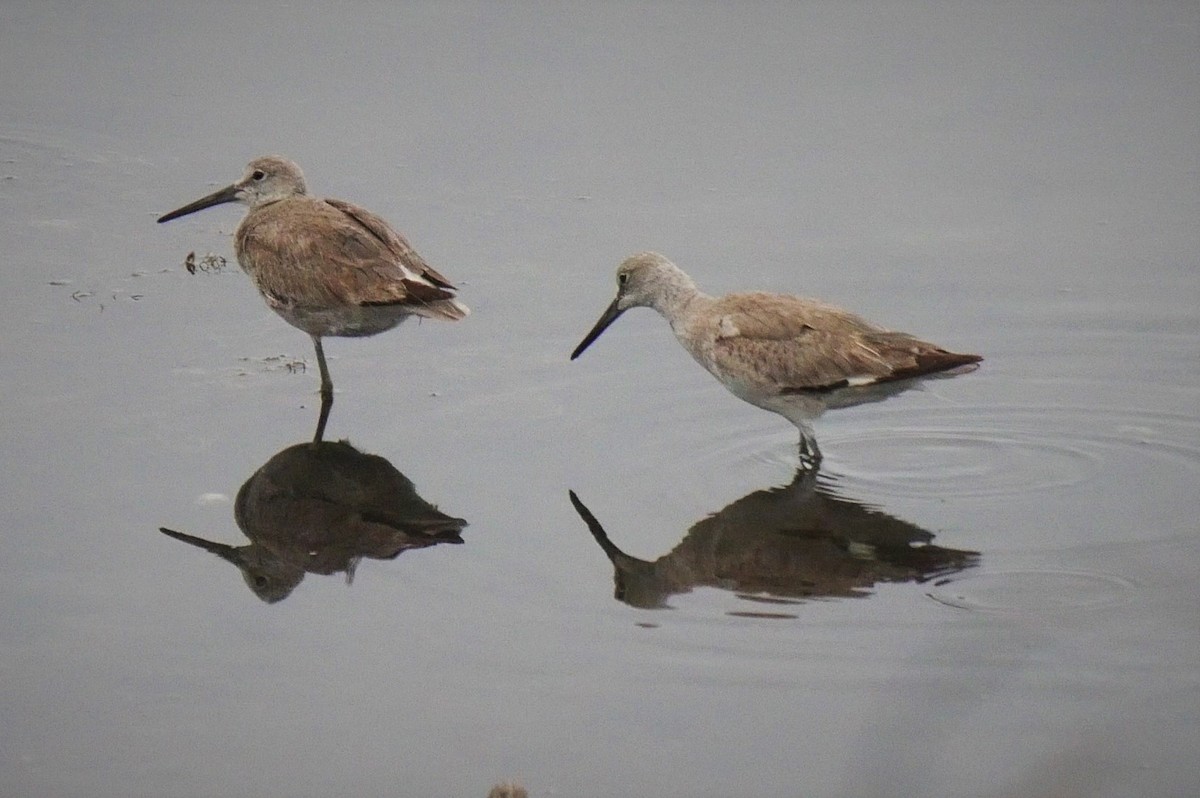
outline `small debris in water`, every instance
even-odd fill
[[[49,281],[49,285],[54,286],[65,286],[71,284],[71,280],[61,279],[55,279]]]
[[[261,370],[267,372],[285,370],[289,373],[307,373],[307,362],[302,358],[296,358],[288,355],[280,354],[281,355],[268,356],[260,358],[240,357],[239,360],[246,363],[255,362],[261,364]]]
[[[228,262],[225,257],[211,253],[205,255],[197,260],[194,250],[188,253],[183,264],[190,274],[196,274],[197,271],[208,273],[220,273],[227,267]]]

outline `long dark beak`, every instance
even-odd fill
[[[228,203],[237,201],[237,188],[236,183],[226,187],[166,214],[160,217],[157,222],[162,223],[220,204]]]
[[[159,528],[160,532],[170,537],[203,549],[237,565],[241,565],[243,560],[236,547],[210,541],[167,528]]]
[[[585,350],[614,322],[620,317],[625,310],[619,307],[620,295],[607,308],[595,325],[571,354],[570,359],[574,360]]]

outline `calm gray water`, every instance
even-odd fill
[[[1200,7],[1193,3],[936,4],[263,4],[6,2],[0,8],[0,358],[3,422],[0,426],[0,794],[7,796],[482,796],[495,781],[517,779],[535,796],[1185,796],[1200,787],[1200,401]],[[414,323],[370,340],[331,339],[326,347],[338,392],[327,435],[387,463],[341,449],[350,490],[394,490],[415,519],[433,510],[466,521],[461,545],[328,550],[338,519],[288,486],[334,481],[279,453],[311,436],[317,413],[315,364],[308,339],[270,313],[232,260],[233,205],[159,227],[156,216],[236,178],[249,158],[277,151],[300,162],[315,193],[352,199],[392,220],[434,266],[459,283],[473,314],[460,324]],[[794,428],[733,398],[693,363],[651,311],[630,312],[576,363],[566,357],[612,296],[615,264],[641,248],[664,251],[711,293],[757,288],[811,294],[987,360],[979,371],[817,421],[826,461],[818,479],[797,478]],[[262,602],[230,562],[157,532],[161,526],[237,548],[288,534],[314,566],[272,576],[275,603]],[[229,267],[189,273],[182,264],[188,252],[229,258]],[[253,475],[245,508],[239,529],[233,499]]]

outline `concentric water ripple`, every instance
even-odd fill
[[[1107,469],[1126,470],[1168,466],[1200,473],[1200,419],[1175,414],[1075,407],[995,406],[961,407],[880,411],[870,427],[819,437],[826,455],[825,469],[845,485],[879,495],[908,498],[1017,495],[1087,483]],[[899,423],[893,427],[884,422],[893,415]]]
[[[939,581],[927,595],[935,601],[952,607],[987,613],[1008,614],[1043,614],[1069,610],[1083,610],[1109,606],[1130,601],[1135,594],[1135,584],[1124,578],[1109,574],[1078,570],[1037,569],[974,573]]]
[[[793,426],[787,425],[781,430],[743,424],[737,427],[726,426],[719,433],[700,442],[696,456],[698,460],[734,468],[740,470],[748,467],[765,466],[784,475],[798,466],[798,455]]]

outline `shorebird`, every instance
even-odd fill
[[[367,337],[391,329],[412,315],[448,320],[462,320],[470,311],[454,298],[455,287],[422,259],[405,238],[374,213],[344,200],[318,198],[309,194],[300,166],[282,156],[266,156],[251,161],[239,181],[159,217],[160,224],[218,204],[241,202],[249,208],[235,232],[235,249],[238,261],[272,310],[312,338],[320,371],[323,414],[327,416],[333,389],[321,342],[323,336]]]
[[[911,387],[915,379],[934,375],[952,376],[958,369],[983,360],[979,355],[954,353],[904,333],[884,330],[847,311],[813,299],[770,293],[739,293],[717,298],[703,294],[684,271],[659,253],[647,252],[631,256],[617,267],[617,296],[570,356],[574,361],[628,308],[651,307],[666,318],[680,344],[737,398],[785,417],[799,429],[801,466],[816,469],[822,458],[810,422],[827,409],[877,401]]]

